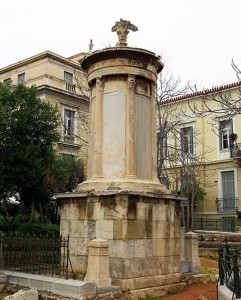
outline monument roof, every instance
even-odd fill
[[[100,50],[95,51],[91,54],[84,57],[80,62],[81,65],[84,70],[88,69],[90,65],[101,60],[109,59],[122,58],[143,60],[144,63],[150,63],[156,66],[157,72],[158,74],[163,68],[163,64],[160,60],[160,56],[159,56],[152,52],[148,50],[140,48],[128,47],[109,47],[111,48],[107,48]]]

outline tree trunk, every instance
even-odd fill
[[[181,204],[182,214],[182,226],[185,227],[186,232],[187,230],[186,226],[185,213],[185,202],[184,201],[180,202],[183,204]]]
[[[31,204],[31,213],[29,223],[30,223],[34,220],[35,216],[35,205],[34,200]]]
[[[194,226],[194,198],[195,192],[193,188],[191,198],[191,229],[193,232]]]
[[[190,229],[190,203],[189,196],[187,196],[187,231],[191,230]]]
[[[42,224],[43,224],[47,223],[45,222],[44,211],[42,203],[39,203],[39,207],[40,219]]]

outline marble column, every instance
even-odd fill
[[[96,79],[96,94],[95,105],[95,109],[98,113],[94,116],[95,120],[94,125],[94,151],[93,178],[101,178],[103,177],[102,172],[102,160],[103,152],[102,154],[103,128],[103,92],[104,86],[103,79],[99,77],[99,78]]]
[[[136,178],[135,161],[135,127],[134,129],[135,121],[135,76],[133,75],[128,75],[127,84],[127,89],[126,110],[126,150],[125,173],[125,177],[130,178]]]
[[[157,132],[156,123],[156,86],[155,82],[152,82],[151,85],[151,121],[150,119],[151,125],[151,143],[152,151],[151,149],[152,155],[152,178],[153,182],[159,182],[158,178],[157,177],[157,141],[156,136]]]

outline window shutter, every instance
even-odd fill
[[[71,111],[70,116],[70,135],[73,135],[74,133],[74,111]]]
[[[222,143],[223,129],[224,128],[223,124],[224,126],[223,122],[219,122],[219,150],[222,150]]]
[[[190,129],[190,153],[193,154],[193,150],[194,146],[193,148],[193,142],[194,136],[193,135],[194,131],[193,130],[193,126],[191,126]]]
[[[181,148],[182,154],[184,152],[185,148],[185,141],[184,130],[185,129],[181,128],[180,136],[181,140]]]
[[[67,111],[65,108],[64,113],[64,129],[63,127],[64,134],[67,134]]]

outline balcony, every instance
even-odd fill
[[[236,197],[230,197],[228,198],[216,198],[217,208],[218,211],[221,212],[235,211],[238,210],[238,198]]]
[[[240,167],[241,165],[241,143],[236,143],[236,141],[232,143],[230,143],[230,156],[233,160],[237,162]]]
[[[73,144],[74,142],[74,136],[70,135],[65,135],[63,140],[65,144],[66,143]]]
[[[66,82],[65,84],[66,86],[66,90],[71,91],[69,92],[74,92],[75,94],[76,90],[76,85],[74,85],[70,83]]]
[[[241,143],[240,143],[232,142],[234,143],[230,143],[230,157],[233,158],[240,158],[241,160]]]

